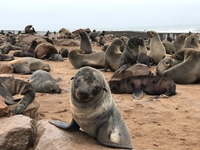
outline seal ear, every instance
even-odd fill
[[[73,80],[75,78],[73,77],[70,79]]]
[[[105,88],[102,89],[105,90],[107,93],[107,89]]]

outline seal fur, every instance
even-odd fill
[[[71,92],[70,101],[73,118],[71,124],[68,124],[60,121],[52,120],[48,121],[52,124],[62,129],[67,130],[79,130],[81,127],[86,133],[92,137],[97,139],[101,144],[110,147],[123,148],[132,149],[132,146],[128,129],[121,114],[112,98],[109,86],[102,73],[98,70],[94,68],[90,67],[83,67],[79,69],[75,75],[71,84]]]

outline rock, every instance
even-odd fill
[[[50,124],[47,119],[43,119],[43,120],[38,121],[37,126],[37,136],[35,144],[33,149],[36,150],[45,150],[43,149],[50,150],[70,150],[85,149],[89,150],[98,149],[105,150],[109,150],[109,148],[101,145],[98,142],[98,141],[89,136],[85,133],[81,131],[66,131],[58,128],[53,125]]]
[[[33,102],[27,106],[27,107],[22,114],[26,116],[28,116],[33,119],[37,117],[38,113],[39,103],[35,100],[33,100]],[[7,106],[9,107],[9,113],[4,116],[12,116],[13,114],[13,112],[17,104],[13,104],[15,105],[11,105]]]
[[[36,135],[36,122],[30,118],[22,115],[14,115],[16,116],[8,117],[4,117],[0,118],[1,125],[0,129],[0,149],[3,150],[26,150],[31,147],[33,147]]]
[[[119,74],[120,69],[116,70],[111,78],[111,80],[116,79],[114,80],[119,79],[131,76],[147,75],[153,75],[153,74],[148,66],[143,64],[138,63],[136,64],[135,64],[126,69],[125,71]]]
[[[9,108],[8,107],[5,103],[4,99],[0,94],[0,117],[1,117],[8,113],[9,112]]]

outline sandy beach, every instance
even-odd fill
[[[177,94],[168,98],[161,98],[150,100],[151,95],[146,95],[140,100],[135,100],[131,94],[112,94],[114,100],[121,113],[124,118],[129,130],[131,137],[132,143],[136,150],[198,150],[200,146],[200,123],[199,125],[200,117],[200,107],[199,94],[200,96],[199,84],[180,85],[176,84],[176,90]],[[51,68],[50,72],[54,78],[62,78],[59,82],[60,87],[63,89],[61,94],[51,94],[37,93],[35,99],[40,105],[38,112],[38,116],[35,120],[37,121],[43,119],[58,119],[69,123],[72,117],[70,108],[69,99],[69,95],[71,79],[77,70],[71,64],[67,58],[62,62],[56,62],[44,60],[49,64]],[[111,71],[103,72],[103,69],[100,69],[104,75],[107,81],[108,81],[113,74]],[[18,78],[27,81],[30,75],[26,75],[14,74],[15,78]],[[101,47],[94,45],[93,46],[94,49],[101,50]],[[77,47],[67,47],[69,51]],[[151,66],[152,72],[155,68],[155,66]],[[55,48],[59,49],[62,48],[58,46]],[[90,145],[88,145],[88,149],[90,149]]]

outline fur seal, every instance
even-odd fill
[[[0,48],[0,53],[3,54],[7,54],[11,51],[9,50],[22,50],[22,48],[21,47],[12,45],[8,43],[5,43],[1,45]]]
[[[200,51],[198,50],[192,49],[194,50],[191,49],[187,50],[186,50],[184,54],[184,58],[183,62],[180,63],[169,69],[165,71],[164,70],[163,76],[166,77],[171,78],[175,83],[180,84],[190,84],[198,82],[200,78],[200,71],[199,73],[200,67]],[[180,52],[179,50],[178,52]]]
[[[194,33],[192,34],[187,38],[184,46],[183,49],[186,48],[198,49],[199,50],[200,49],[199,38],[199,34],[198,33]]]
[[[92,46],[89,39],[88,34],[83,30],[81,30],[79,34],[80,34],[81,39],[80,44],[80,49],[86,52],[84,53],[87,54],[92,53]]]
[[[20,100],[18,104],[15,108],[14,110],[14,114],[21,114],[25,109],[35,98],[35,91],[31,85],[31,84],[22,80],[13,78],[14,77],[0,77],[0,83],[4,85],[5,86],[2,91],[1,89],[0,91],[0,95],[1,95],[6,99],[5,102],[7,102],[9,104],[14,104],[14,103],[11,96],[18,94],[24,95],[22,99]],[[12,99],[7,99],[7,98],[11,98]]]
[[[15,71],[16,69],[19,70],[15,73],[18,73],[27,74],[28,69],[27,66],[29,67],[30,71],[29,73],[31,73],[37,70],[41,70],[50,71],[50,67],[47,63],[43,63],[45,62],[41,60],[36,58],[30,57],[22,57],[24,58],[20,58],[10,61],[9,64],[11,64],[13,67]]]
[[[140,49],[139,54],[137,58],[137,63],[139,63],[147,65],[149,68],[151,64],[150,65],[150,60],[148,56],[147,55],[147,50],[146,45],[143,39],[142,42],[139,46]]]
[[[9,61],[14,60],[14,57],[10,55],[6,54],[1,54],[0,52],[0,61]]]
[[[107,69],[109,69],[114,72],[115,71],[119,68],[119,61],[122,54],[121,50],[120,52],[120,47],[123,43],[120,39],[117,39],[113,40],[106,50],[105,53],[105,65],[104,70],[106,73]]]
[[[162,42],[163,45],[166,51],[166,54],[171,54],[171,55],[175,53],[176,51],[175,47],[174,46],[171,42],[165,41],[167,42]]]
[[[54,125],[62,129],[67,130],[76,130],[83,129],[87,134],[96,139],[100,143],[105,146],[111,147],[133,149],[128,129],[123,118],[114,101],[111,94],[109,86],[102,73],[98,70],[94,68],[90,67],[83,67],[77,71],[75,75],[71,84],[71,93],[70,99],[71,109],[73,117],[71,124],[67,124],[67,123],[55,120],[50,120],[49,122]]]
[[[57,49],[51,44],[43,43],[40,44],[35,48],[34,55],[35,58],[44,59],[50,59],[48,58],[52,55],[50,54],[57,53],[58,53]]]
[[[132,94],[135,99],[141,99],[143,96],[143,92],[150,95],[159,95],[163,97],[168,97],[172,95],[175,95],[176,86],[173,80],[169,78],[160,77],[156,76],[147,75],[144,75],[140,76],[134,76],[123,78],[119,80],[112,80],[108,82],[112,93],[119,94],[125,93]],[[165,95],[160,95],[160,94],[164,94]]]
[[[58,39],[63,38],[74,38],[73,32],[72,34],[68,29],[64,28],[61,28],[58,33],[57,37]]]
[[[70,62],[73,66],[74,68],[78,69],[84,66],[90,66],[96,68],[104,68],[105,64],[105,52],[102,51],[102,52],[87,54],[84,53],[84,51],[77,49],[73,50],[71,50],[68,57]]]
[[[98,34],[95,29],[89,34],[89,36],[92,42],[98,42],[97,38],[98,36]]]
[[[36,46],[37,48],[38,43],[36,39],[32,41],[31,44],[30,48],[26,51],[15,52],[14,51],[13,56],[20,57],[34,57],[34,53]]]
[[[36,92],[47,93],[53,94],[56,93],[61,93],[61,89],[57,83],[56,79],[53,78],[51,74],[45,71],[41,70],[38,70],[36,71],[31,75],[29,79],[29,83],[32,85]]]
[[[104,46],[106,42],[105,38],[102,34],[99,38],[98,42],[99,46]]]
[[[186,40],[186,34],[179,34],[176,38],[174,42],[173,43],[174,47],[176,51],[176,52],[180,50],[184,47]]]
[[[61,61],[59,62],[63,61],[63,58],[61,54],[57,53],[54,53],[50,55],[49,60],[56,61]]]
[[[59,55],[60,53],[63,58],[67,58],[69,53],[68,49],[66,48],[61,48],[59,51]]]
[[[162,59],[157,65],[155,69],[154,74],[157,76],[161,76],[162,77],[163,76],[163,72],[168,69],[174,66],[173,61],[174,60],[170,57],[166,57]]]
[[[166,53],[166,51],[160,39],[160,37],[158,33],[154,31],[147,31],[147,35],[150,39],[150,51],[149,55],[153,61],[153,63],[157,64],[156,65],[165,57]]]
[[[120,73],[124,71],[130,66],[133,64],[135,64],[137,62],[137,58],[139,54],[140,50],[139,46],[143,41],[143,39],[139,37],[135,36],[131,37],[130,37],[121,56],[119,61]]]
[[[25,28],[25,32],[26,34],[29,33],[33,34],[36,33],[36,32],[32,25],[27,25]]]

